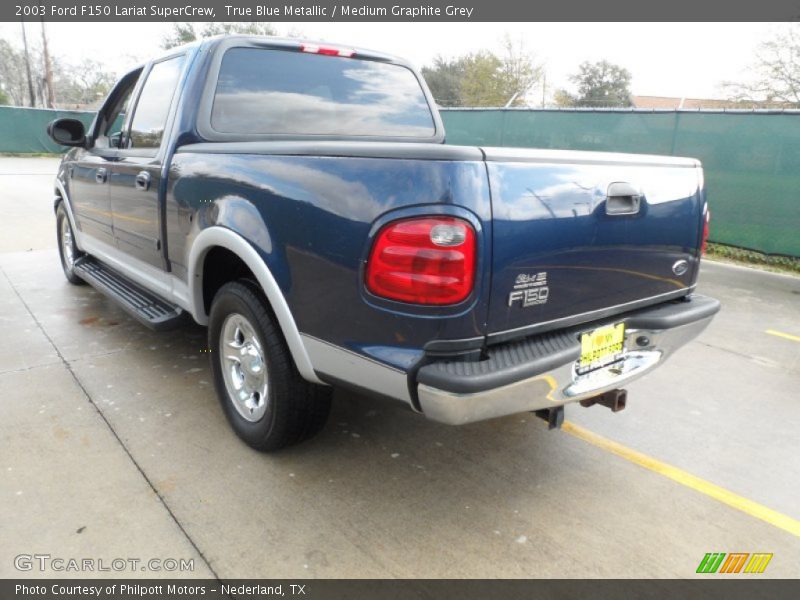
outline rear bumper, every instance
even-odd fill
[[[437,361],[422,367],[417,374],[417,391],[421,408],[427,417],[438,422],[457,425],[518,413],[556,407],[597,395],[626,384],[643,375],[662,363],[675,351],[702,332],[720,308],[719,300],[693,294],[691,297],[572,328],[491,347],[488,359],[480,361]],[[624,352],[620,361],[583,375],[576,374],[576,366],[580,353],[580,334],[605,324],[622,322],[626,324]]]

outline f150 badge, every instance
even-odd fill
[[[515,279],[513,291],[509,294],[508,301],[508,306],[511,307],[518,303],[523,308],[544,304],[547,302],[549,294],[549,288],[547,284],[547,272],[540,272],[533,274],[519,274]]]

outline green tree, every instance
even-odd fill
[[[455,107],[463,105],[461,86],[465,72],[465,62],[463,58],[447,60],[438,55],[434,59],[432,67],[422,67],[422,74],[430,89],[432,94],[438,105],[446,107]]]
[[[760,44],[756,53],[755,61],[750,70],[753,75],[753,80],[748,82],[725,82],[723,86],[731,100],[738,101],[743,105],[774,106],[789,108],[800,108],[800,24],[790,24],[779,30],[769,39]]]
[[[576,106],[576,102],[577,100],[574,95],[563,89],[559,89],[554,92],[553,99],[554,104],[558,107],[572,107]]]
[[[274,36],[278,33],[272,24],[260,22],[214,22],[205,24],[201,27],[192,23],[174,23],[171,31],[163,37],[161,44],[162,48],[167,49],[201,39],[223,34],[231,34],[254,35]]]
[[[517,106],[524,105],[526,95],[541,78],[542,69],[520,41],[516,43],[507,36],[503,40],[503,52],[501,56],[487,50],[481,50],[448,61],[437,56],[431,66],[423,68],[422,72],[435,99],[442,106],[490,106],[501,107],[509,104]]]
[[[464,106],[481,106],[485,107],[505,105],[512,97],[505,94],[505,87],[500,78],[502,67],[502,61],[493,53],[486,51],[480,51],[469,55],[464,60],[464,74],[461,86],[462,102]]]
[[[632,106],[630,87],[631,81],[631,75],[628,70],[603,60],[592,63],[587,61],[581,64],[576,74],[572,75],[569,79],[577,88],[577,94],[572,94],[564,90],[558,90],[555,95],[555,103],[560,106],[591,107],[628,107]]]
[[[501,70],[499,76],[501,82],[500,86],[507,103],[513,98],[511,106],[521,106],[525,104],[525,95],[542,79],[543,68],[526,48],[522,39],[513,40],[510,35],[506,34],[503,41],[503,50]]]
[[[7,105],[11,104],[11,100],[7,93],[1,88],[0,89],[0,105]]]
[[[198,33],[194,23],[183,23],[177,22],[173,24],[171,31],[164,35],[160,46],[164,49],[168,49],[192,42],[198,39]]]

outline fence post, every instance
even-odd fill
[[[675,114],[671,143],[670,154],[675,157],[676,151],[676,142],[677,134],[679,126],[680,112],[675,110],[674,116]]]

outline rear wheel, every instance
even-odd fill
[[[217,293],[211,307],[209,323],[209,344],[215,387],[224,412],[234,430],[241,439],[254,448],[263,451],[276,450],[302,441],[316,434],[327,421],[331,403],[331,389],[306,382],[297,370],[284,339],[264,298],[257,286],[244,280],[224,284]]]
[[[57,234],[59,251],[62,268],[65,276],[68,281],[75,285],[81,285],[85,283],[81,278],[76,275],[74,269],[75,261],[83,255],[78,249],[69,219],[62,203],[58,205],[56,214],[57,224]]]

